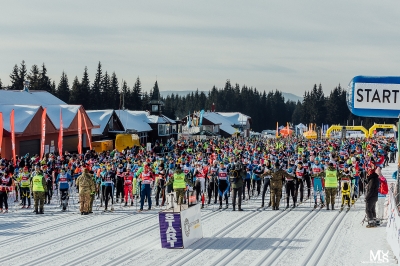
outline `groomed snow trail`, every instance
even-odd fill
[[[45,215],[34,215],[31,210],[20,209],[11,202],[8,214],[0,214],[0,247],[2,251],[0,258],[0,265],[153,265],[302,265],[364,265],[370,262],[370,251],[375,253],[379,250],[390,250],[386,240],[385,224],[378,228],[368,229],[361,223],[365,215],[363,195],[349,212],[343,211],[339,213],[339,204],[336,204],[337,211],[329,211],[320,208],[313,210],[308,201],[293,209],[283,210],[283,198],[280,211],[274,211],[269,208],[263,211],[256,210],[261,204],[261,197],[243,204],[244,212],[235,212],[228,210],[213,212],[213,205],[202,210],[203,238],[186,249],[175,250],[161,249],[158,225],[158,209],[137,213],[135,207],[121,207],[116,203],[114,213],[105,213],[95,210],[93,215],[81,216],[78,212],[77,204],[71,204],[69,212],[62,213],[55,201],[50,205],[45,205]],[[396,165],[392,164],[382,171],[389,181]],[[391,250],[389,261],[386,265],[396,265]]]

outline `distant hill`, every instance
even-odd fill
[[[160,91],[160,95],[165,98],[167,95],[171,95],[173,93],[174,95],[185,96],[188,94],[189,94],[193,91],[185,90],[187,91],[174,91],[168,90],[166,91]],[[285,101],[291,100],[289,101],[292,101],[297,102],[298,100],[302,102],[303,98],[299,96],[289,93],[282,92],[283,97],[284,95]],[[208,92],[209,91],[203,91],[207,96]],[[201,91],[198,92],[201,93]]]

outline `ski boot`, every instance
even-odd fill
[[[227,203],[225,208],[228,209],[229,205]]]
[[[8,209],[7,209],[2,212],[4,213],[8,213]]]
[[[317,207],[317,203],[314,204],[314,209],[318,208]]]
[[[232,211],[236,211],[236,210],[234,205]]]
[[[126,207],[127,206],[127,202],[125,202],[124,206]]]
[[[240,205],[238,207],[238,211],[243,211],[243,210]]]
[[[290,208],[289,207],[289,204],[287,204],[286,209]]]
[[[222,209],[222,203],[219,207],[219,209]]]
[[[264,203],[262,203],[260,208],[263,208],[264,207]]]
[[[131,206],[133,206],[133,200],[131,203]]]
[[[331,204],[331,209],[334,210],[335,210],[334,205],[335,204]]]
[[[367,226],[365,227],[368,228],[372,228],[376,227],[376,225],[375,220],[370,220],[372,221],[369,221]]]

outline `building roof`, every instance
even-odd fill
[[[29,91],[21,90],[23,91],[15,90],[0,90],[0,105],[36,105],[40,106],[51,105],[66,105],[66,103],[50,93],[46,91]]]
[[[92,130],[92,135],[102,135],[114,111],[115,110],[110,109],[108,110],[90,110],[86,111],[91,121],[99,125],[99,128],[93,129]]]
[[[125,130],[135,130],[138,132],[147,132],[152,130],[153,129],[149,126],[150,121],[148,118],[148,113],[145,111],[139,111],[121,110],[117,110],[115,111],[121,122]]]
[[[230,126],[231,125],[245,125],[247,124],[247,120],[251,119],[251,117],[243,114],[239,112],[216,112],[219,114],[223,116],[231,122]]]
[[[23,133],[33,118],[40,108],[40,106],[26,105],[5,105],[0,104],[0,112],[2,113],[3,117],[3,127],[5,131],[11,132],[10,119],[10,115],[12,110],[14,109],[14,129],[15,133]]]
[[[47,115],[53,123],[57,131],[60,127],[60,109],[62,113],[62,117],[63,127],[64,129],[69,127],[77,114],[78,111],[81,106],[79,105],[69,105],[65,104],[61,105],[56,105],[52,104],[54,105],[48,105],[42,106],[47,109],[46,114],[47,112]],[[89,123],[88,120],[87,123]],[[83,124],[83,119],[82,122]]]
[[[149,118],[150,123],[164,124],[168,123],[169,124],[175,124],[176,122],[176,121],[167,117],[163,115],[157,116],[159,115],[148,115],[148,120]]]
[[[231,121],[226,118],[218,113],[210,112],[205,112],[203,115],[203,117],[211,122],[216,125],[220,125],[220,129],[224,131],[230,135],[233,135],[236,131],[236,129],[231,126]]]

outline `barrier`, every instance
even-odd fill
[[[369,133],[365,127],[361,126],[348,126],[332,125],[326,132],[326,138],[329,138],[332,131],[337,130],[335,131],[340,131],[344,129],[351,131],[362,131],[364,134],[366,139],[367,137],[368,139]]]
[[[389,193],[387,218],[388,217],[386,229],[387,235],[387,240],[391,248],[394,255],[399,263],[400,263],[400,217],[397,208],[395,198],[392,191],[390,189]]]
[[[378,128],[383,129],[394,129],[392,130],[397,131],[397,127],[395,125],[391,124],[374,124],[369,130],[369,136],[371,139],[374,135],[374,131]]]

